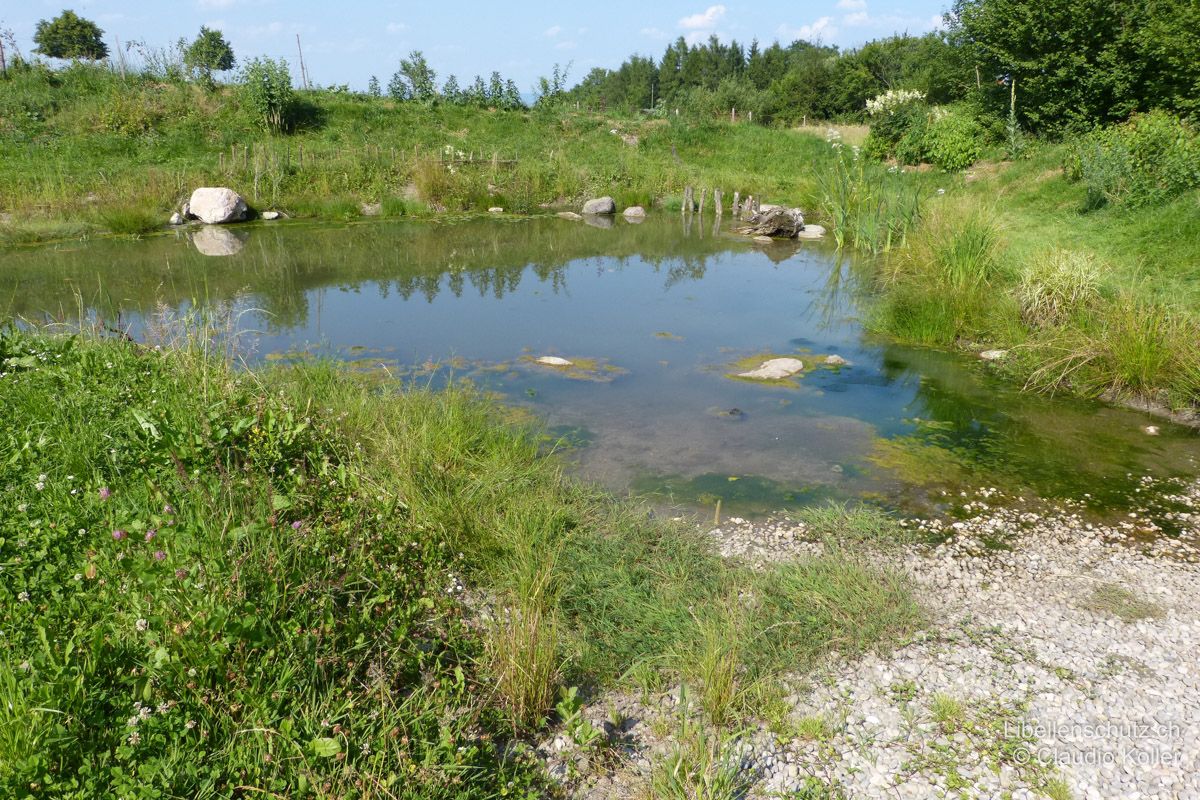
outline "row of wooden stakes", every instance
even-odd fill
[[[751,195],[746,196],[744,203],[738,191],[733,192],[732,211],[733,218],[749,219],[758,213],[760,207],[759,200]],[[684,192],[682,211],[685,215],[694,212],[704,215],[705,203],[708,192],[704,190],[699,192],[697,202],[697,195],[692,186],[686,186]],[[712,191],[713,205],[716,216],[723,216],[723,192],[715,187]]]

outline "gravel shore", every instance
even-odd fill
[[[895,652],[850,660],[834,658],[816,674],[799,675],[789,689],[784,723],[753,725],[730,745],[750,797],[863,798],[1104,798],[1200,800],[1200,483],[1177,486],[1170,494],[1172,536],[1135,514],[1107,525],[1087,520],[1073,504],[1018,511],[989,489],[962,501],[953,520],[905,520],[905,526],[939,542],[872,556],[907,571],[932,619],[929,626]],[[652,769],[672,751],[679,688],[655,696],[610,695],[593,700],[586,712],[599,728],[606,725],[618,756],[598,765],[563,735],[544,744],[543,755],[576,797],[644,797]],[[734,518],[710,532],[725,555],[760,565],[814,554],[823,547],[802,524],[785,519],[755,524]]]

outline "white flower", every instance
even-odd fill
[[[29,592],[23,591],[18,594],[17,598],[19,602],[29,602],[30,597]]]
[[[143,618],[139,618],[135,624],[136,629],[141,632],[148,630],[149,625],[147,620]]]
[[[196,726],[196,721],[190,719],[185,722],[185,729],[190,730],[194,729]]]

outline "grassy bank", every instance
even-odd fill
[[[942,176],[945,195],[931,197],[923,206],[921,223],[904,247],[865,267],[881,298],[873,324],[879,331],[913,343],[973,350],[1001,349],[1009,352],[997,366],[1035,390],[1144,401],[1175,410],[1194,409],[1200,398],[1200,315],[1200,191],[1189,191],[1164,204],[1142,207],[1114,205],[1090,209],[1086,185],[1069,180],[1062,168],[1066,145],[1045,145],[1026,160],[984,163],[960,176]]]
[[[546,204],[577,204],[590,195],[611,194],[623,205],[679,202],[685,185],[724,189],[728,206],[733,190],[797,202],[812,199],[812,167],[828,150],[814,137],[749,124],[699,123],[676,119],[630,121],[566,109],[503,111],[448,105],[431,106],[324,91],[300,92],[305,110],[297,130],[286,136],[266,134],[232,88],[209,92],[195,85],[167,83],[80,65],[54,74],[40,69],[16,74],[0,86],[0,211],[8,215],[0,226],[0,243],[78,236],[91,232],[137,233],[159,227],[197,185],[229,185],[259,209],[278,208],[296,216],[339,218],[359,216],[361,204],[379,204],[382,216],[425,215],[433,210],[484,211],[495,205],[514,212],[531,212]]]
[[[553,792],[521,741],[557,721],[554,708],[566,687],[639,686],[650,692],[684,681],[704,712],[700,730],[728,730],[766,712],[779,671],[802,669],[832,648],[849,654],[892,641],[919,622],[920,614],[902,578],[871,568],[853,554],[862,537],[885,540],[894,529],[878,516],[828,513],[819,522],[830,538],[825,556],[760,573],[722,560],[702,535],[653,520],[565,477],[537,433],[466,390],[433,393],[351,380],[331,366],[309,365],[254,372],[232,370],[215,356],[220,341],[192,331],[148,346],[119,339],[55,336],[7,330],[0,339],[0,401],[4,403],[0,551],[5,579],[0,585],[0,787],[11,797],[307,796],[318,797],[541,797]]]

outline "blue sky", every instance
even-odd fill
[[[441,79],[454,72],[462,84],[478,73],[486,76],[496,68],[526,92],[557,63],[573,62],[571,80],[578,80],[595,66],[616,67],[632,52],[660,56],[667,43],[681,35],[693,41],[704,41],[712,33],[748,44],[755,36],[763,43],[801,38],[847,47],[894,32],[922,33],[933,28],[950,0],[755,0],[636,2],[628,0],[588,3],[539,0],[532,2],[385,2],[319,2],[315,0],[175,0],[171,3],[110,0],[28,0],[22,3],[6,0],[0,14],[0,29],[12,29],[23,52],[30,53],[36,21],[54,16],[67,6],[100,24],[113,51],[116,36],[124,43],[139,40],[158,47],[182,36],[193,37],[202,23],[223,30],[239,57],[258,55],[284,57],[296,68],[296,34],[300,34],[310,78],[320,85],[347,83],[361,89],[373,73],[386,85],[400,58],[415,48],[423,51]]]

